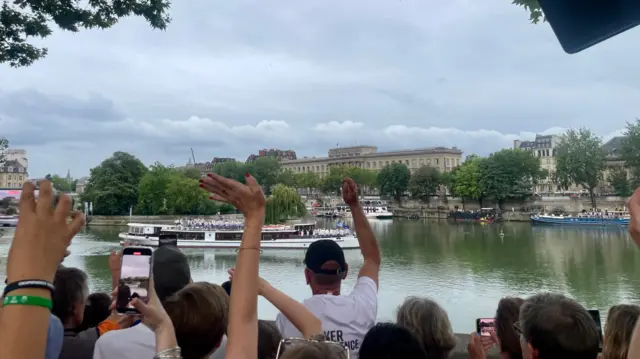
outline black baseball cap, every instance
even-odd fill
[[[343,249],[333,240],[318,240],[312,243],[308,248],[306,252],[304,262],[307,268],[316,274],[337,275],[344,273],[346,270],[346,263]],[[339,266],[339,268],[323,268],[326,262],[336,262]]]
[[[162,303],[165,299],[187,286],[191,281],[191,276],[190,269],[187,258],[177,247],[170,245],[166,245],[156,249],[153,254],[153,277],[156,293]]]

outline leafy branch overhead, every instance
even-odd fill
[[[544,20],[544,15],[537,0],[513,0],[512,3],[523,7],[530,13],[530,19],[532,23],[536,24],[540,22],[540,20]]]
[[[45,38],[52,34],[51,24],[55,23],[60,29],[77,33],[81,29],[107,29],[114,25],[122,18],[130,16],[139,16],[144,18],[153,29],[165,30],[171,19],[168,14],[171,0],[91,0],[81,2],[77,0],[4,0],[0,9],[0,63],[8,63],[13,67],[29,66],[34,62],[45,57],[48,51],[46,47],[38,47],[28,42],[29,38]]]

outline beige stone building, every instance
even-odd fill
[[[549,176],[536,185],[533,190],[535,193],[542,194],[549,194],[561,191],[560,187],[552,181],[552,175],[556,169],[556,148],[559,144],[562,138],[561,135],[537,135],[533,141],[528,141],[514,140],[514,149],[519,149],[533,152],[536,156],[540,158],[541,168],[545,169],[549,172]]]
[[[28,178],[27,168],[21,164],[18,160],[5,160],[0,167],[0,188],[9,189],[21,189],[23,184]]]
[[[380,170],[385,166],[394,163],[404,163],[412,172],[425,165],[437,168],[442,172],[447,172],[460,165],[462,161],[462,151],[456,148],[436,147],[432,148],[383,152],[378,152],[376,146],[354,146],[352,147],[341,147],[330,149],[327,157],[306,157],[293,160],[282,160],[282,169],[289,169],[296,173],[312,172],[322,177],[326,176],[332,167],[338,166],[355,167],[371,170]]]

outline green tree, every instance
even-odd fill
[[[169,213],[176,215],[206,215],[215,214],[218,210],[217,204],[209,199],[209,194],[199,187],[199,180],[187,177],[180,173],[176,173],[170,177],[166,192],[166,204]]]
[[[62,30],[77,32],[81,29],[106,29],[116,24],[120,18],[132,16],[142,16],[155,29],[165,30],[171,19],[167,13],[170,5],[170,0],[159,0],[145,1],[141,0],[113,1],[104,0],[83,2],[75,1],[5,0],[0,8],[0,63],[8,63],[13,67],[28,66],[47,55],[47,49],[37,47],[26,41],[30,38],[45,38],[52,34],[51,25],[55,24]]]
[[[180,170],[185,177],[193,179],[198,180],[203,176],[198,168],[191,167],[181,168]]]
[[[400,163],[393,163],[386,166],[381,169],[377,176],[377,184],[381,194],[391,196],[396,200],[400,200],[403,195],[407,191],[411,175],[407,165]]]
[[[136,208],[137,212],[144,215],[157,215],[170,213],[166,205],[168,188],[172,178],[180,175],[171,168],[165,166],[157,162],[149,167],[149,171],[144,174],[139,183],[139,197],[138,204]]]
[[[9,143],[7,139],[3,137],[0,137],[0,165],[2,165],[4,163],[6,154],[6,150],[8,149]]]
[[[425,201],[429,201],[430,197],[436,194],[441,182],[441,177],[440,172],[436,168],[429,166],[423,166],[411,175],[408,188],[412,198],[419,199]]]
[[[609,185],[614,188],[614,193],[618,196],[622,197],[626,197],[631,196],[632,192],[629,181],[628,176],[627,170],[623,167],[617,167],[612,170],[609,174],[608,179]]]
[[[277,182],[278,176],[280,173],[281,168],[279,158],[266,156],[264,157],[259,157],[250,164],[246,164],[245,167],[247,168],[246,172],[252,173],[253,175],[263,188],[267,195],[271,193],[271,189]]]
[[[462,201],[463,209],[467,199],[477,200],[481,207],[484,196],[485,198],[484,191],[481,180],[482,179],[481,166],[482,162],[487,159],[476,157],[467,158],[463,164],[455,170],[452,180],[451,191],[453,196],[460,197]]]
[[[213,172],[221,176],[235,180],[244,183],[245,179],[245,175],[247,171],[247,165],[243,163],[236,161],[228,161],[213,165],[212,172]]]
[[[306,215],[306,208],[300,197],[294,188],[285,186],[281,184],[278,184],[274,186],[271,196],[268,197],[266,205],[265,218],[265,224],[277,224],[291,218],[298,218]]]
[[[640,119],[638,119],[634,122],[628,122],[626,126],[626,130],[624,134],[624,138],[622,142],[622,146],[620,150],[620,154],[625,163],[625,165],[630,171],[634,187],[640,187]]]
[[[323,178],[320,185],[322,193],[330,195],[340,195],[343,181],[344,177],[344,169],[340,167],[331,167],[328,175]]]
[[[537,0],[512,0],[512,3],[524,7],[530,14],[530,19],[532,23],[536,24],[540,22],[540,20],[544,20],[544,15]]]
[[[115,152],[112,156],[106,159],[98,166],[92,169],[86,186],[82,196],[82,201],[93,202],[93,213],[99,215],[121,215],[128,214],[130,207],[138,204],[138,193],[139,184],[141,179],[147,171],[147,169],[142,162],[133,155],[123,152]]]
[[[505,200],[510,199],[523,199],[531,195],[533,186],[543,174],[540,167],[540,159],[531,152],[518,149],[504,149],[490,155],[489,157],[479,163],[481,176],[480,181],[484,194],[496,200],[501,208]]]
[[[49,179],[52,183],[54,189],[60,192],[64,192],[67,193],[72,192],[73,188],[73,181],[69,179],[55,175],[52,176],[50,175]]]
[[[592,207],[596,208],[595,194],[594,190],[602,178],[605,164],[605,155],[601,148],[602,140],[585,127],[578,130],[570,129],[564,134],[561,141],[556,148],[556,176],[570,181],[587,189],[591,200]]]
[[[294,174],[294,187],[300,189],[304,189],[307,194],[311,193],[315,189],[321,188],[323,182],[321,180],[318,175],[312,172],[303,172],[305,173]]]
[[[281,171],[278,175],[277,182],[278,184],[282,184],[286,186],[291,187],[297,188],[296,178],[296,174],[291,170],[290,169],[286,169]]]
[[[346,177],[352,178],[358,185],[360,192],[365,193],[369,191],[372,188],[376,186],[377,174],[375,171],[364,169],[357,167],[347,167],[342,169],[341,175],[340,188],[342,184],[342,179]]]

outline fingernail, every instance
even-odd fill
[[[209,177],[213,177],[213,174],[212,173],[208,173],[207,176]]]
[[[246,172],[245,175],[245,177],[248,177],[246,178],[250,177],[250,173],[248,172]]]
[[[199,187],[203,188],[205,186],[203,185],[205,184],[201,183],[200,182]]]
[[[202,178],[198,180],[200,181],[198,182],[203,183],[203,179]]]
[[[215,198],[212,196],[208,196],[210,197],[208,198],[213,200]]]

